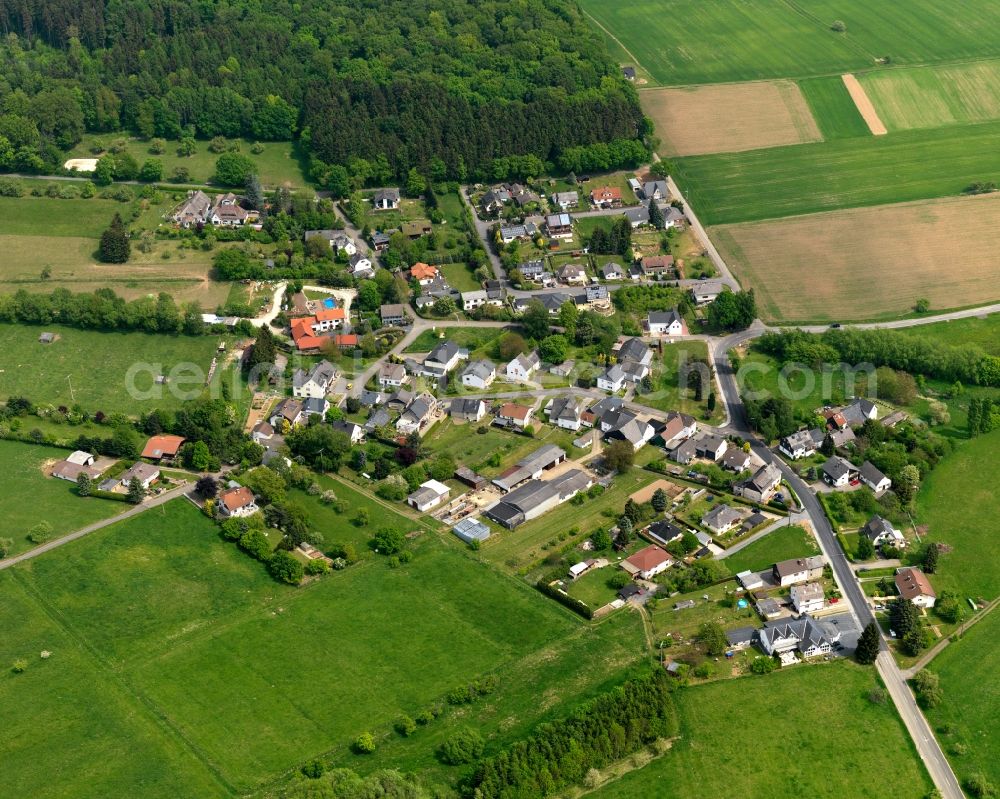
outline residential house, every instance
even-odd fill
[[[512,199],[509,191],[506,186],[500,185],[487,190],[481,198],[480,205],[485,215],[490,216],[494,216],[501,212],[504,205]]]
[[[324,397],[310,397],[302,400],[302,417],[305,422],[312,416],[319,416],[322,420],[330,407],[329,401]]]
[[[845,427],[842,429],[831,429],[828,432],[835,447],[840,448],[852,443],[856,440],[856,435],[851,427]]]
[[[246,517],[256,513],[259,509],[255,501],[255,497],[250,489],[243,486],[237,486],[221,491],[216,498],[215,506],[219,515],[224,518],[237,517]]]
[[[623,66],[622,69],[622,73],[625,78],[630,81],[635,81],[636,77],[636,71],[634,67],[630,66]]]
[[[325,397],[331,390],[338,376],[337,368],[327,360],[323,360],[313,366],[308,373],[301,369],[296,370],[293,375],[292,384],[293,397],[301,398],[308,398],[312,397],[319,398]]]
[[[544,283],[544,277],[547,273],[544,261],[540,259],[536,259],[520,263],[516,268],[526,280],[540,283]]]
[[[650,215],[649,208],[643,204],[637,206],[624,209],[623,214],[628,220],[632,228],[634,229],[650,223]]]
[[[511,198],[521,209],[530,204],[539,202],[540,198],[537,194],[521,184],[514,183],[509,185],[508,188]]]
[[[186,440],[183,436],[162,434],[149,437],[141,453],[141,457],[152,460],[170,460],[175,459]]]
[[[849,426],[853,428],[862,426],[866,421],[878,419],[878,409],[876,405],[870,401],[862,398],[856,400],[842,409],[841,414]]]
[[[682,227],[686,220],[684,213],[679,209],[671,205],[662,210],[664,221],[663,225],[665,229]]]
[[[303,240],[307,242],[313,239],[318,239],[326,243],[331,249],[335,248],[337,242],[341,237],[347,240],[353,248],[351,254],[357,251],[356,246],[353,242],[342,230],[328,229],[318,229],[314,230],[306,230],[303,234]],[[345,247],[347,242],[341,242]]]
[[[621,366],[617,364],[609,365],[597,378],[596,383],[597,387],[602,390],[614,393],[621,391],[625,384],[626,379],[626,375]]]
[[[824,435],[822,430],[815,428],[810,430],[801,430],[781,439],[779,443],[779,450],[788,457],[795,460],[813,455],[822,443]]]
[[[336,420],[331,423],[331,427],[337,432],[345,434],[348,438],[352,446],[360,443],[364,436],[364,430],[363,426],[353,422],[342,420]]]
[[[497,523],[512,530],[520,524],[538,517],[558,505],[571,499],[580,492],[588,489],[593,483],[589,475],[578,469],[572,469],[546,482],[532,478],[510,492],[500,501],[486,510],[485,515]]]
[[[829,485],[836,488],[845,487],[857,481],[859,476],[859,470],[847,460],[839,456],[832,456],[821,466],[822,479]]]
[[[533,411],[532,407],[509,402],[502,405],[498,410],[495,416],[495,423],[502,426],[510,427],[514,427],[522,429],[529,425]]]
[[[570,263],[562,266],[556,273],[559,280],[564,283],[569,284],[582,284],[586,282],[587,276],[585,267],[580,264]]]
[[[870,462],[865,460],[859,470],[859,477],[862,483],[867,486],[877,495],[882,493],[890,488],[892,484],[891,480]]]
[[[410,239],[417,239],[423,236],[428,235],[432,232],[432,225],[430,221],[426,219],[404,221],[401,226],[401,232]]]
[[[647,200],[664,201],[669,200],[669,190],[665,180],[651,180],[642,185],[642,197]]]
[[[823,576],[824,562],[822,556],[812,556],[807,558],[793,559],[775,563],[772,569],[773,579],[779,586],[784,587],[819,579]]]
[[[632,445],[634,450],[638,450],[654,436],[653,427],[647,422],[632,418],[610,430],[607,434],[608,440],[621,440],[626,441]]]
[[[456,368],[460,360],[464,357],[463,352],[454,342],[444,341],[432,350],[424,360],[422,366],[423,372],[430,376],[440,376],[448,374]]]
[[[424,393],[414,398],[405,409],[396,423],[396,428],[399,433],[406,435],[423,430],[428,426],[432,419],[437,406],[436,400],[431,395]]]
[[[683,536],[683,530],[671,522],[665,519],[661,519],[649,525],[643,532],[644,537],[651,538],[655,543],[665,546],[675,541],[680,540]]]
[[[582,414],[582,403],[580,399],[574,396],[563,396],[550,399],[545,408],[546,413],[550,424],[554,424],[561,428],[575,431],[579,430],[582,424],[581,418]]]
[[[650,580],[674,564],[674,559],[663,549],[655,544],[651,544],[635,553],[621,563],[622,569],[635,578]]]
[[[690,291],[692,298],[697,305],[704,305],[714,301],[723,290],[723,283],[719,280],[702,280],[691,286]]]
[[[697,431],[696,419],[688,415],[676,412],[668,412],[664,425],[659,434],[667,448],[674,446],[681,441],[693,437]]]
[[[251,437],[254,442],[263,445],[272,439],[275,434],[275,430],[271,424],[264,420],[259,420],[254,426],[251,432]]]
[[[630,361],[649,367],[652,361],[653,354],[651,349],[640,338],[628,338],[616,344],[613,349],[613,353],[617,359],[618,363],[623,364]]]
[[[696,456],[697,452],[697,445],[695,439],[689,438],[682,441],[678,444],[668,451],[668,457],[675,462],[684,465],[690,464]]]
[[[390,422],[390,415],[388,409],[383,407],[379,407],[373,409],[369,417],[366,421],[364,426],[365,432],[372,432],[379,428],[383,428],[388,426]]]
[[[419,261],[410,268],[410,279],[416,281],[419,285],[424,286],[431,284],[439,277],[439,270],[437,266],[430,265]]]
[[[797,652],[807,659],[831,653],[836,642],[830,639],[812,617],[804,615],[796,619],[784,619],[765,623],[763,628],[758,632],[758,642],[765,653],[769,656],[782,655]]]
[[[757,633],[757,628],[750,626],[745,626],[726,631],[726,638],[730,651],[741,651],[750,647]]]
[[[382,326],[400,326],[405,324],[408,320],[408,315],[404,305],[400,304],[385,304],[380,306],[380,317]]]
[[[589,284],[585,286],[585,292],[584,296],[587,304],[602,304],[607,305],[610,301],[610,294],[607,285]]]
[[[707,434],[696,440],[696,456],[702,458],[713,461],[718,461],[724,454],[728,447],[728,441],[720,436]]]
[[[144,490],[148,490],[152,483],[159,479],[161,475],[159,467],[151,465],[141,461],[137,461],[133,466],[128,469],[120,476],[119,483],[123,488],[128,488],[133,480],[136,480]]]
[[[289,426],[294,427],[303,422],[303,406],[301,400],[286,398],[279,402],[273,411],[269,421],[274,430],[282,431],[286,422]]]
[[[895,575],[896,588],[900,597],[911,602],[919,607],[926,608],[933,608],[936,602],[936,594],[927,577],[923,571],[912,567],[898,568]]]
[[[349,270],[354,277],[359,279],[374,277],[375,271],[373,263],[365,254],[359,252],[350,256],[348,263]]]
[[[566,457],[565,451],[558,446],[549,444],[543,446],[526,456],[493,480],[495,486],[507,493],[528,480],[539,480],[545,472],[565,461]]]
[[[675,271],[675,263],[672,255],[645,256],[640,262],[643,273],[646,277],[655,278],[671,274]]]
[[[676,308],[666,311],[650,311],[647,318],[647,324],[650,335],[657,336],[679,336],[688,334],[688,329],[685,321]]]
[[[529,353],[523,353],[518,355],[507,364],[504,369],[504,376],[508,381],[521,382],[525,382],[530,380],[532,376],[539,367],[540,359],[536,350]]]
[[[95,467],[95,455],[78,449],[65,459],[54,464],[49,472],[52,477],[72,482],[76,482],[80,474],[84,474],[92,480],[98,478],[103,470]]]
[[[422,484],[406,498],[407,504],[421,512],[425,512],[438,505],[450,494],[450,487],[436,480],[431,479]]]
[[[772,463],[764,466],[757,470],[752,477],[732,487],[735,494],[753,502],[764,503],[769,502],[779,488],[781,481],[781,473],[777,466]]]
[[[398,388],[394,393],[390,395],[386,401],[386,405],[390,410],[394,410],[402,412],[413,400],[416,396],[415,392],[402,388]]]
[[[372,207],[376,210],[390,210],[397,209],[400,204],[400,193],[398,189],[394,188],[387,188],[376,191],[372,200]]]
[[[388,233],[376,230],[371,233],[370,237],[370,241],[373,250],[377,253],[382,253],[386,251],[390,244],[391,238]]]
[[[561,192],[557,193],[552,196],[552,204],[559,207],[563,211],[576,207],[579,203],[579,196],[577,191],[569,191],[567,192]]]
[[[476,360],[470,362],[464,370],[461,376],[462,384],[467,387],[479,390],[484,390],[492,384],[496,376],[496,368],[494,364],[487,360]]]
[[[825,598],[823,586],[816,582],[793,586],[790,590],[790,600],[796,613],[801,614],[822,611],[825,605]]]
[[[472,311],[487,304],[489,299],[487,291],[483,290],[474,290],[461,293],[461,302],[463,310],[467,312]]]
[[[216,227],[235,227],[245,224],[249,215],[247,211],[240,206],[238,197],[230,192],[216,198],[209,216],[209,221]]]
[[[484,416],[486,412],[486,404],[482,399],[464,398],[453,399],[450,404],[450,415],[455,419],[470,422],[479,422]]]
[[[591,204],[599,208],[613,208],[622,206],[623,202],[622,192],[619,187],[604,186],[591,190],[590,197]]]
[[[724,469],[737,473],[737,474],[749,468],[752,461],[751,455],[740,448],[732,447],[727,447],[722,459],[721,464]]]
[[[378,382],[381,387],[390,387],[397,388],[403,386],[409,379],[406,370],[402,364],[387,362],[383,362],[379,368],[378,377]]]
[[[701,524],[717,535],[723,535],[739,525],[745,516],[742,512],[731,506],[723,504],[717,504],[702,516]]]
[[[545,225],[547,233],[551,238],[558,239],[572,239],[573,235],[573,225],[571,216],[567,213],[559,213],[546,216],[545,221]]]
[[[891,523],[879,515],[874,515],[861,529],[861,534],[870,540],[875,547],[886,545],[899,549],[905,548],[906,540],[901,531],[893,527]]]
[[[520,224],[503,224],[499,226],[499,236],[502,244],[508,244],[514,241],[532,239],[538,234],[538,227],[533,223],[529,222],[525,222]]]
[[[200,189],[192,192],[188,192],[187,198],[174,212],[171,218],[177,224],[185,228],[207,223],[212,206],[212,199]]]
[[[606,280],[622,280],[624,277],[624,272],[621,265],[615,262],[609,262],[600,268],[602,277]]]

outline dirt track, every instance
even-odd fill
[[[874,107],[864,88],[853,74],[842,74],[842,79],[859,112],[868,126],[872,134],[876,136],[885,135],[888,131]]]

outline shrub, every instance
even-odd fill
[[[331,567],[325,559],[315,559],[308,562],[305,567],[305,574],[313,576],[329,573]]]
[[[762,656],[757,656],[752,662],[750,668],[752,673],[760,675],[767,674],[773,671],[777,668],[777,665],[773,658]]]
[[[303,775],[311,779],[319,779],[325,772],[325,767],[321,761],[317,760],[313,760],[312,762],[307,764],[302,767],[301,771]]]
[[[267,537],[262,530],[256,529],[251,529],[242,534],[238,541],[239,547],[255,558],[262,561],[266,561],[270,559],[272,551],[271,545]]]
[[[288,584],[296,585],[300,583],[304,575],[304,566],[302,562],[286,551],[282,550],[275,553],[270,559],[268,565],[269,572],[275,579]]]
[[[469,763],[479,758],[482,754],[485,744],[481,734],[474,730],[466,728],[458,731],[446,740],[439,748],[438,753],[440,758],[445,764],[458,765]]]
[[[13,673],[18,674],[23,673],[27,668],[27,661],[23,659],[18,659],[13,662],[12,667]]]
[[[416,721],[409,716],[403,715],[398,718],[394,725],[395,730],[403,737],[408,737],[416,731],[417,725]]]
[[[30,528],[27,535],[27,539],[32,543],[38,544],[43,543],[51,538],[53,531],[52,525],[46,521],[41,521]]]
[[[399,531],[393,528],[385,527],[379,529],[372,538],[372,547],[382,554],[391,555],[401,552],[405,544],[405,536]]]
[[[370,754],[375,752],[376,748],[376,744],[373,735],[369,732],[364,732],[357,737],[353,744],[354,751],[359,754]]]
[[[965,781],[964,788],[969,794],[976,799],[991,799],[997,796],[997,788],[981,773],[977,773],[969,776]]]

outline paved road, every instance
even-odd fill
[[[36,557],[103,528],[140,514],[152,508],[160,506],[173,499],[181,496],[191,488],[190,482],[146,500],[142,503],[131,507],[122,513],[92,524],[58,538],[54,539],[17,556],[0,561],[0,570],[9,568],[19,563]],[[92,499],[91,501],[110,501],[108,500]]]
[[[702,243],[710,259],[719,272],[721,280],[735,291],[740,291],[740,285],[733,275],[728,266],[710,239],[691,206],[679,189],[672,177],[668,176],[666,181],[671,194],[682,202],[685,216],[691,229]],[[654,160],[660,160],[656,156]]]
[[[469,186],[462,186],[458,193],[471,213],[475,228],[486,250],[495,278],[500,281],[505,287],[509,288],[510,284],[507,278],[506,272],[499,257],[494,251],[490,241],[489,228],[492,223],[480,219],[476,209],[469,197]]]

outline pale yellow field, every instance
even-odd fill
[[[822,137],[805,100],[796,83],[779,80],[691,87],[642,90],[639,94],[644,111],[655,123],[656,134],[662,139],[661,153],[670,156],[680,156],[743,151],[775,146],[819,141]]]
[[[755,288],[761,318],[771,321],[857,321],[905,315],[920,298],[927,298],[935,311],[999,301],[1000,290],[1000,195],[982,195],[855,209],[710,228],[710,235],[743,285]]]

